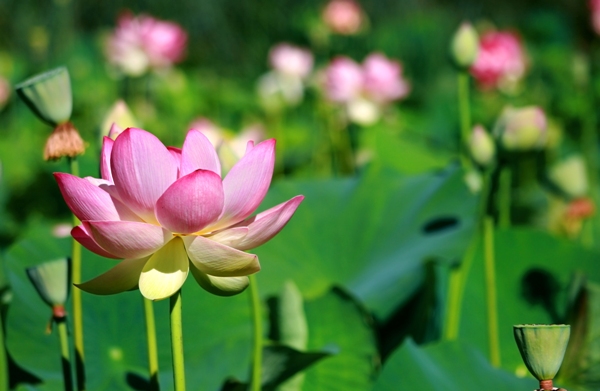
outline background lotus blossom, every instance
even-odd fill
[[[275,111],[280,109],[285,106],[294,106],[300,103],[303,99],[304,95],[305,81],[311,73],[313,65],[313,54],[308,50],[286,43],[282,43],[273,47],[269,53],[269,62],[272,70],[266,73],[260,77],[257,83],[257,91],[262,102],[266,109]]]
[[[310,51],[287,43],[280,43],[272,48],[269,53],[269,62],[272,68],[276,71],[286,75],[304,78],[308,76],[312,69],[313,65],[313,56]]]
[[[325,24],[332,32],[343,35],[350,35],[359,32],[364,23],[363,11],[358,3],[352,0],[333,0],[328,3],[323,10],[322,14],[322,18]]]
[[[175,23],[159,20],[147,15],[134,16],[130,13],[124,13],[119,17],[117,26],[114,33],[109,39],[107,47],[107,55],[110,63],[114,65],[124,73],[131,76],[139,76],[151,69],[159,69],[169,67],[183,58],[187,39],[187,35],[183,29]]]
[[[82,223],[73,229],[72,236],[89,250],[106,257],[124,259],[109,271],[78,286],[83,290],[97,294],[114,294],[138,287],[147,299],[157,300],[169,297],[180,289],[190,271],[202,288],[216,294],[229,295],[241,292],[248,284],[247,275],[257,272],[260,268],[257,256],[243,252],[267,242],[284,227],[304,197],[299,196],[249,218],[265,196],[273,173],[275,140],[271,139],[256,145],[249,142],[244,156],[231,170],[225,178],[221,179],[221,166],[214,148],[203,134],[193,129],[187,135],[182,148],[167,148],[153,135],[141,129],[128,128],[115,141],[105,136],[101,156],[101,178],[80,178],[69,174],[55,173],[56,178],[66,203]]]
[[[590,0],[589,5],[591,12],[592,26],[594,30],[597,34],[600,34],[600,1],[598,0]]]
[[[352,121],[366,125],[374,123],[379,117],[382,106],[391,102],[405,97],[410,91],[409,85],[403,77],[401,64],[397,61],[389,59],[381,53],[372,53],[364,61],[362,65],[347,57],[336,57],[325,70],[323,83],[325,95],[331,101],[345,104],[348,116]]]
[[[481,35],[480,40],[479,52],[475,61],[470,70],[472,75],[483,88],[491,88],[503,85],[510,85],[516,83],[524,74],[526,66],[525,57],[520,40],[514,33],[503,31],[491,31]]]

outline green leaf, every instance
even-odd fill
[[[385,364],[383,370],[375,384],[373,391],[417,390],[422,391],[478,391],[488,389],[525,390],[533,388],[538,383],[534,380],[519,379],[508,373],[492,367],[481,353],[472,347],[461,342],[446,342],[434,344],[423,347],[418,346],[409,338],[400,349],[396,350]]]
[[[461,257],[473,232],[476,198],[464,187],[462,170],[452,167],[443,171],[415,176],[405,176],[389,170],[373,168],[357,179],[304,182],[280,182],[273,187],[264,205],[273,205],[298,194],[304,194],[306,198],[290,222],[278,236],[257,250],[263,269],[258,275],[262,290],[273,295],[280,291],[285,276],[292,276],[303,294],[308,298],[320,296],[332,285],[339,284],[345,286],[381,318],[386,318],[412,295],[424,280],[424,261],[433,257],[445,263],[456,263]]]
[[[311,367],[305,371],[305,377],[302,390],[309,391],[331,391],[364,390],[369,389],[380,362],[373,322],[369,313],[351,296],[341,288],[334,288],[323,296],[306,303],[306,312],[309,338],[307,350],[321,349],[325,346],[337,347],[337,354]]]

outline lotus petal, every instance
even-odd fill
[[[180,178],[168,188],[156,203],[155,213],[161,225],[173,232],[188,234],[196,232],[217,220],[223,208],[224,197],[222,184],[220,176],[210,170],[197,170]]]
[[[96,186],[86,179],[77,177],[66,173],[53,173],[56,179],[60,190],[68,206],[78,219],[83,220],[121,220],[110,194]]]
[[[91,235],[86,229],[83,224],[75,227],[71,230],[72,237],[90,251],[104,257],[116,259],[121,258],[112,254],[111,254],[98,245]]]
[[[219,159],[214,147],[205,135],[197,130],[193,129],[188,132],[183,145],[181,156],[181,176],[186,175],[198,169],[209,170],[215,173],[220,177],[221,173],[221,168]]]
[[[154,208],[157,200],[164,192],[177,178],[177,165],[175,159],[163,144],[152,134],[140,129],[128,128],[114,142],[111,155],[111,170],[114,182],[122,201],[147,222],[155,223]]]
[[[115,266],[106,272],[86,282],[79,284],[74,284],[79,288],[87,292],[99,295],[109,295],[124,292],[132,289],[137,286],[140,274],[149,257],[144,257],[137,259],[126,259],[120,262]]]
[[[159,300],[167,298],[171,296],[179,290],[187,277],[189,270],[189,261],[183,244],[181,238],[176,237],[149,258],[143,269],[139,279],[139,288],[141,293],[147,298],[151,300]]]
[[[226,227],[241,221],[249,216],[259,205],[265,196],[270,184],[273,172],[275,155],[274,151],[275,147],[275,140],[271,139],[262,142],[255,146],[241,159],[231,169],[223,181],[223,186],[225,194],[225,201],[223,213],[220,220],[215,225],[214,229],[218,229]]]
[[[159,226],[145,223],[126,221],[85,221],[82,223],[100,247],[120,258],[139,258],[150,255],[155,252],[172,239],[173,235],[165,229]]]
[[[260,264],[256,255],[243,252],[201,236],[187,236],[183,238],[188,255],[190,260],[194,266],[204,273],[220,277],[227,277],[242,276],[252,274],[260,270]]]
[[[240,241],[232,245],[239,250],[248,250],[260,246],[272,238],[283,229],[295,212],[297,208],[305,196],[299,195],[285,202],[267,210],[239,224],[248,228],[248,234]]]
[[[110,164],[110,160],[113,146],[114,142],[111,138],[104,136],[102,145],[100,163],[100,169],[101,177],[111,183],[113,183],[113,181]]]
[[[190,268],[190,269],[195,279],[200,286],[210,293],[220,296],[232,296],[243,292],[249,284],[249,280],[247,276],[235,277],[217,277],[208,275],[193,267]]]

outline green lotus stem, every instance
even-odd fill
[[[451,270],[450,275],[448,299],[447,309],[444,332],[444,339],[449,340],[454,340],[458,338],[460,326],[460,317],[462,309],[462,305],[467,278],[471,269],[480,237],[479,232],[482,225],[482,220],[484,219],[488,202],[492,169],[488,169],[484,174],[483,181],[478,207],[478,212],[476,216],[476,225],[477,229],[466,251],[461,264],[457,267]]]
[[[262,319],[262,311],[257,282],[255,275],[250,275],[250,294],[253,328],[253,353],[251,383],[250,391],[261,391],[262,367],[263,334]]]
[[[470,168],[471,162],[469,158],[470,154],[468,145],[471,129],[471,115],[469,93],[469,74],[465,69],[458,72],[458,97],[460,126],[460,133],[461,137],[460,142],[460,161],[464,169]]]
[[[5,347],[4,328],[1,313],[0,316],[0,391],[9,391],[8,374],[8,367],[6,358],[7,356],[7,352]],[[0,306],[0,312],[2,309],[0,304]]]
[[[157,348],[156,331],[154,311],[152,301],[142,297],[144,304],[145,319],[146,325],[146,330],[148,353],[148,362],[150,381],[150,391],[156,391],[160,390],[158,378],[158,357]]]
[[[61,360],[63,372],[64,383],[64,387],[65,391],[70,391],[73,389],[73,385],[71,369],[71,363],[69,349],[69,344],[67,327],[66,318],[62,318],[58,319],[55,318],[59,336],[61,353]]]
[[[185,378],[184,357],[183,346],[182,323],[182,303],[181,292],[179,289],[170,299],[170,315],[171,337],[173,372],[175,391],[185,391]]]
[[[509,166],[505,166],[500,170],[499,185],[498,207],[499,217],[499,227],[504,228],[509,228],[511,225],[511,195],[512,175],[512,171]]]
[[[494,230],[493,219],[487,215],[484,220],[484,251],[486,296],[488,327],[488,338],[490,358],[491,364],[495,367],[499,367],[501,362],[500,355],[500,349],[498,327],[497,296],[495,269]]]
[[[83,391],[86,389],[85,384],[85,371],[84,348],[83,327],[82,304],[81,290],[77,289],[73,289],[72,294],[72,302],[73,308],[72,312],[73,320],[73,332],[75,351],[75,361],[77,384],[77,391]],[[81,282],[81,245],[76,240],[72,239],[72,254],[71,258],[72,262],[71,277],[72,284],[76,284]],[[69,158],[71,174],[75,176],[79,176],[79,165],[76,158]],[[77,217],[73,215],[73,225],[77,226],[80,222]]]
[[[598,205],[600,201],[600,194],[598,194],[598,182],[597,178],[598,172],[598,148],[597,119],[594,101],[593,89],[588,87],[589,93],[588,97],[584,101],[587,103],[586,108],[582,113],[582,119],[583,124],[581,142],[581,146],[586,163],[587,173],[590,195],[595,205]],[[585,246],[589,247],[593,247],[594,241],[594,232],[600,216],[596,215],[586,223],[586,228],[585,235],[582,239]]]
[[[448,301],[444,333],[444,339],[450,341],[458,339],[460,324],[460,320],[466,280],[472,266],[479,236],[476,233],[468,248],[462,261],[461,265],[451,270],[450,275]]]

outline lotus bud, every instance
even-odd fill
[[[550,170],[549,177],[563,192],[571,198],[579,198],[584,196],[588,193],[589,187],[586,168],[584,160],[581,155],[573,155],[554,165]]]
[[[469,22],[463,22],[452,38],[451,47],[451,51],[450,51],[452,59],[457,67],[464,69],[469,68],[476,60],[479,50],[479,38],[477,32]]]
[[[16,90],[18,94],[38,117],[45,122],[55,127],[60,124],[67,122],[71,116],[72,108],[72,97],[70,80],[68,71],[66,67],[61,67],[33,77],[17,85]]]
[[[521,354],[522,359],[532,375],[540,381],[540,390],[553,390],[553,386],[552,382],[561,365],[569,339],[570,333],[570,325],[515,325],[513,328],[515,340]]]
[[[69,120],[72,110],[72,98],[70,80],[68,71],[65,67],[61,67],[33,77],[17,85],[17,93],[39,118],[54,127],[54,131],[47,140],[44,150],[44,160],[57,160],[64,156],[71,158],[84,153],[85,145],[77,130]]]
[[[469,141],[469,149],[474,161],[482,166],[488,166],[493,161],[495,153],[495,144],[492,138],[481,125],[476,125],[473,129]]]
[[[26,269],[27,274],[41,298],[47,304],[52,308],[54,318],[59,319],[66,317],[64,306],[67,300],[70,283],[69,278],[70,263],[67,257],[57,260],[46,262]]]
[[[545,145],[547,128],[547,120],[545,114],[542,109],[536,106],[529,106],[520,108],[507,107],[502,113],[494,129],[494,135],[499,138],[503,146],[508,150],[524,151],[539,148]]]
[[[478,170],[472,169],[467,172],[464,176],[464,181],[467,187],[472,194],[478,194],[481,190],[483,186],[483,179],[481,174]]]
[[[103,120],[100,134],[103,136],[107,135],[114,140],[124,129],[131,127],[137,128],[140,126],[139,123],[127,105],[123,100],[117,100],[109,110]],[[118,125],[114,130],[113,125]]]
[[[348,118],[353,122],[360,125],[364,126],[368,126],[372,125],[378,121],[381,115],[380,107],[374,102],[370,100],[364,99],[360,97],[348,102],[347,107]]]

